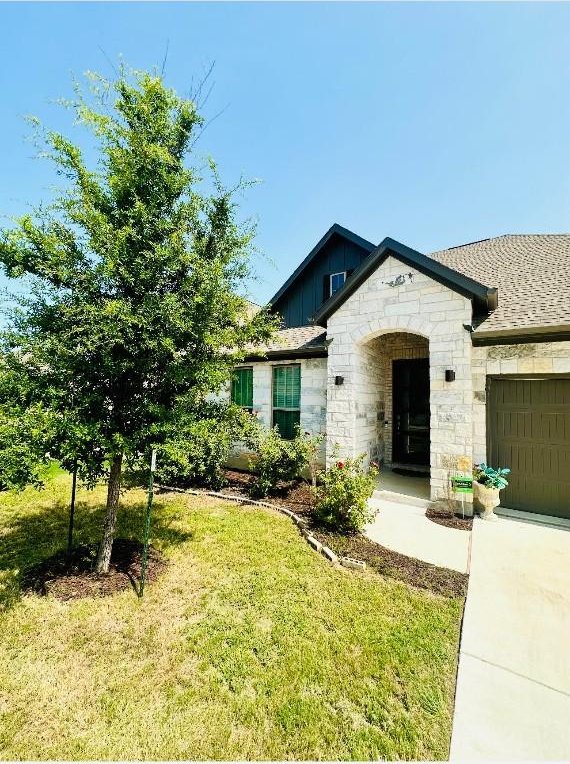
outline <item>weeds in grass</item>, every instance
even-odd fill
[[[447,758],[461,608],[461,602],[434,595],[381,577],[335,569],[307,546],[292,523],[274,511],[240,507],[204,497],[161,494],[156,500],[151,539],[168,560],[168,566],[140,600],[129,589],[106,598],[61,602],[51,597],[16,596],[19,571],[64,547],[69,480],[60,474],[43,492],[29,491],[0,497],[0,567],[10,583],[12,605],[0,615],[0,759],[442,759]],[[105,490],[79,491],[77,513],[77,543],[92,543],[97,537]],[[140,538],[144,512],[144,492],[133,490],[122,497],[119,535]]]

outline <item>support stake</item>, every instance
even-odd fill
[[[152,449],[151,456],[150,472],[147,507],[145,521],[143,549],[143,553],[141,565],[141,576],[139,593],[139,597],[143,597],[148,561],[148,551],[150,531],[151,515],[153,497],[154,475],[156,464],[156,449]]]
[[[69,521],[68,532],[67,555],[68,562],[70,560],[72,548],[73,540],[75,505],[76,493],[77,471],[77,461],[75,459],[72,476],[72,486]]]

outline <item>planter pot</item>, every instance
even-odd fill
[[[481,519],[490,520],[497,520],[496,516],[493,511],[495,507],[499,506],[500,502],[500,489],[485,486],[477,482],[474,482],[474,498],[478,509],[482,511]]]

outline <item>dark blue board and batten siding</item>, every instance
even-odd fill
[[[330,273],[355,270],[369,254],[369,251],[339,236],[334,236],[323,248],[318,255],[297,280],[272,306],[273,312],[277,312],[283,317],[285,326],[289,328],[305,326],[311,323],[312,316],[322,304],[325,296],[323,286],[325,279]]]

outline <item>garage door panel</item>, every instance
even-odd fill
[[[488,445],[489,461],[493,466],[511,467],[510,486],[502,492],[502,504],[511,508],[550,515],[570,517],[570,378],[537,380],[495,379],[491,380],[489,395],[489,441]]]

